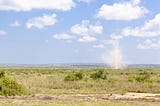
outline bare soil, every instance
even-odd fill
[[[65,95],[49,95],[39,94],[27,96],[0,96],[0,100],[8,99],[17,100],[34,100],[51,101],[84,101],[82,102],[87,101],[105,101],[109,100],[114,101],[130,101],[137,102],[135,101],[140,102],[155,102],[160,103],[160,94],[143,93],[128,93],[124,94],[83,94],[69,95],[63,94]]]

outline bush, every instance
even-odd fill
[[[152,80],[151,80],[149,75],[139,75],[141,76],[136,76],[135,79],[136,82],[150,82],[151,84]]]
[[[145,72],[143,73],[142,73],[139,75],[133,76],[135,77],[130,77],[129,76],[128,81],[133,82],[133,81],[145,83],[144,82],[152,83],[152,81],[149,74]]]
[[[150,76],[150,73],[145,71],[138,74],[141,75]]]
[[[82,72],[78,72],[76,73],[70,74],[65,77],[64,80],[65,81],[75,81],[83,79],[83,73]]]
[[[24,91],[21,85],[19,84],[14,80],[10,78],[6,77],[4,72],[0,72],[0,95],[9,96],[21,95],[24,94]]]
[[[104,70],[97,70],[97,72],[91,74],[90,77],[90,78],[95,79],[104,79],[105,80],[107,78],[105,74],[104,75]]]
[[[0,73],[0,78],[1,78],[5,77],[5,73],[6,72],[2,71]]]
[[[79,80],[83,79],[83,73],[82,72],[78,72],[74,74],[78,79]]]

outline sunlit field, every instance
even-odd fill
[[[94,105],[99,106],[104,106],[108,105],[110,106],[114,105],[119,106],[143,106],[155,104],[147,101],[147,100],[140,102],[139,99],[137,103],[131,102],[126,99],[119,101],[111,101],[106,98],[106,95],[111,95],[116,94],[123,95],[128,92],[141,93],[156,93],[156,94],[160,93],[160,73],[159,68],[130,68],[126,69],[116,70],[105,68],[23,68],[0,68],[0,72],[5,74],[5,78],[13,80],[19,84],[23,90],[23,92],[17,93],[16,90],[7,91],[7,90],[3,91],[3,86],[1,87],[1,91],[2,97],[0,105],[5,105],[7,106],[11,104],[15,105],[24,105],[24,106],[28,105],[33,106],[41,104],[43,106],[62,105],[67,105],[71,106],[75,104],[82,106],[85,105],[90,106]],[[5,99],[6,95],[8,98]],[[160,98],[157,96],[158,100]]]

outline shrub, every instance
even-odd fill
[[[64,81],[73,81],[78,80],[77,77],[72,74],[67,75],[64,79]]]
[[[107,78],[105,74],[104,75],[104,70],[97,70],[97,72],[91,74],[90,77],[91,78],[95,80],[96,79],[106,79]]]
[[[151,84],[152,80],[151,80],[149,75],[139,75],[141,76],[136,76],[135,79],[136,82],[150,82]]]
[[[74,74],[78,79],[79,80],[81,80],[83,77],[83,73],[82,72],[78,72]]]
[[[76,72],[78,73],[68,74],[64,79],[64,81],[75,81],[83,79],[83,73],[81,72]]]
[[[19,84],[14,80],[10,78],[6,77],[4,72],[0,72],[0,95],[9,96],[21,95],[25,93],[24,90],[20,84]]]
[[[150,76],[150,73],[145,71],[138,74],[141,75]]]
[[[145,72],[143,73],[142,73],[139,75],[133,76],[135,77],[130,77],[129,76],[128,81],[133,82],[133,81],[145,83],[144,82],[152,83],[152,81],[149,74]]]
[[[6,72],[2,71],[0,73],[0,78],[1,78],[5,77],[5,73]]]

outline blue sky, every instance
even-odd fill
[[[1,47],[0,56],[0,63],[33,64],[65,63],[107,63],[112,60],[110,60],[111,54],[113,50],[115,42],[119,42],[119,48],[121,52],[122,60],[121,58],[122,63],[131,64],[160,64],[160,10],[159,6],[160,2],[159,0],[31,0],[0,0],[0,49]]]

